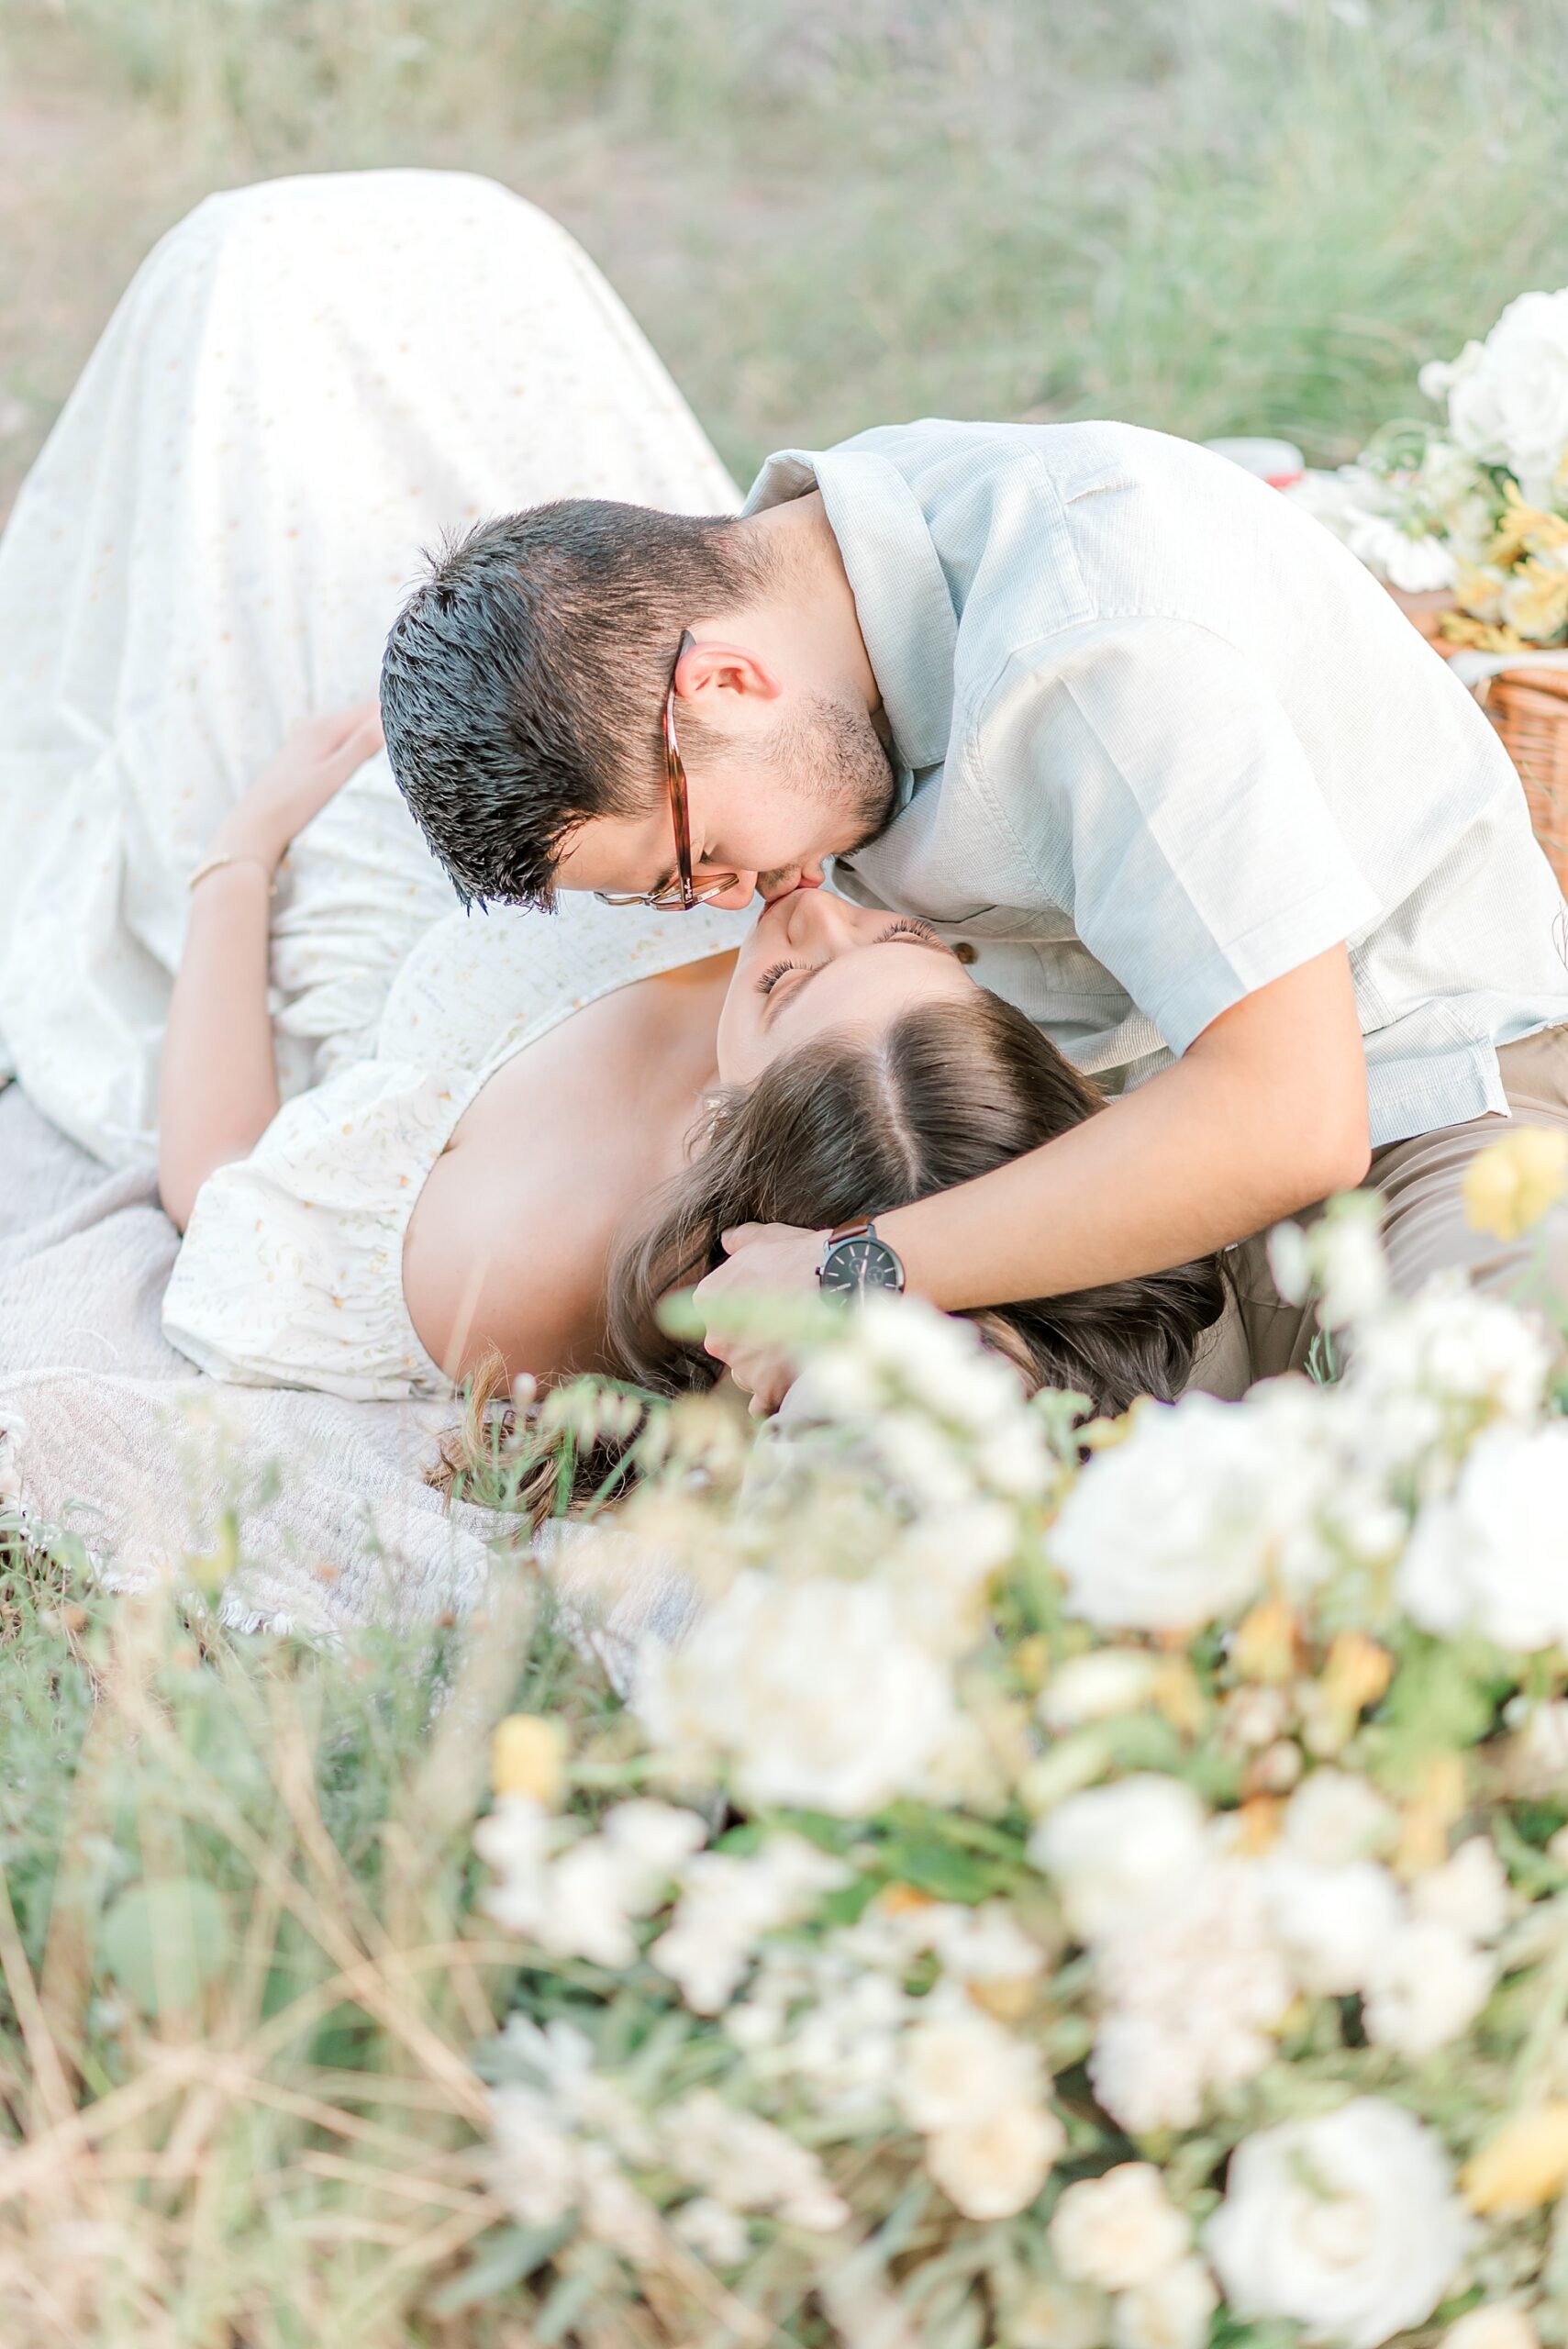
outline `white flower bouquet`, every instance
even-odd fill
[[[642,1653],[626,1706],[582,1725],[514,1715],[496,1736],[494,1807],[475,1831],[492,1919],[517,1938],[516,2012],[486,2053],[493,2190],[511,2216],[477,2247],[471,2290],[521,2289],[539,2341],[852,2343],[854,2349],[1200,2349],[1200,2344],[1414,2342],[1501,2349],[1568,2341],[1568,1446],[1541,1320],[1456,1286],[1392,1301],[1360,1199],[1278,1242],[1281,1280],[1319,1286],[1325,1319],[1353,1339],[1341,1380],[1270,1382],[1236,1407],[1197,1397],[1084,1426],[1062,1396],[1029,1402],[966,1328],[900,1300],[820,1327],[803,1383],[810,1431],[763,1453],[740,1492],[704,1463],[700,1422],[650,1422],[645,1480],[604,1541],[678,1553],[707,1596],[688,1638]],[[1564,1185],[1562,1143],[1521,1132],[1477,1162],[1468,1197],[1477,1222],[1517,1231]]]
[[[1408,595],[1448,591],[1452,606],[1440,624],[1448,641],[1500,654],[1568,643],[1568,287],[1552,294],[1529,292],[1509,304],[1484,341],[1471,340],[1453,362],[1430,362],[1419,372],[1420,391],[1446,409],[1443,424],[1401,423],[1385,428],[1353,463],[1331,473],[1311,473],[1289,494],[1334,530],[1388,585]]]

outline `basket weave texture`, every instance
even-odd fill
[[[1564,891],[1568,895],[1568,674],[1520,667],[1501,673],[1475,688],[1521,776],[1534,830]]]
[[[1521,778],[1534,830],[1564,892],[1568,896],[1568,672],[1530,668],[1527,661],[1483,681],[1473,689],[1498,731]],[[1451,607],[1451,598],[1442,591],[1411,595],[1389,591],[1425,638],[1445,657],[1453,650],[1440,636],[1442,612]]]

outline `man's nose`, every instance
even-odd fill
[[[754,874],[737,875],[734,887],[706,901],[713,907],[723,910],[743,910],[749,906],[759,886],[759,876]]]
[[[765,902],[770,904],[800,889],[811,890],[822,887],[826,882],[821,863],[814,862],[799,866],[794,866],[762,874],[757,877],[756,887]]]

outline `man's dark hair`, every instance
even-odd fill
[[[755,598],[758,572],[728,518],[687,517],[606,501],[569,498],[489,521],[440,550],[393,626],[382,664],[381,706],[391,766],[412,812],[464,900],[491,898],[548,907],[558,859],[573,830],[593,817],[647,815],[662,798],[661,711],[683,632],[695,618]]]

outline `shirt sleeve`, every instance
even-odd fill
[[[1219,1015],[1245,996],[1371,926],[1382,909],[1333,818],[1287,715],[1255,662],[1227,640],[1187,620],[1102,618],[1013,659],[974,747],[977,783],[1048,899],[1068,910],[1079,937],[1155,1024],[1178,1056]]]

